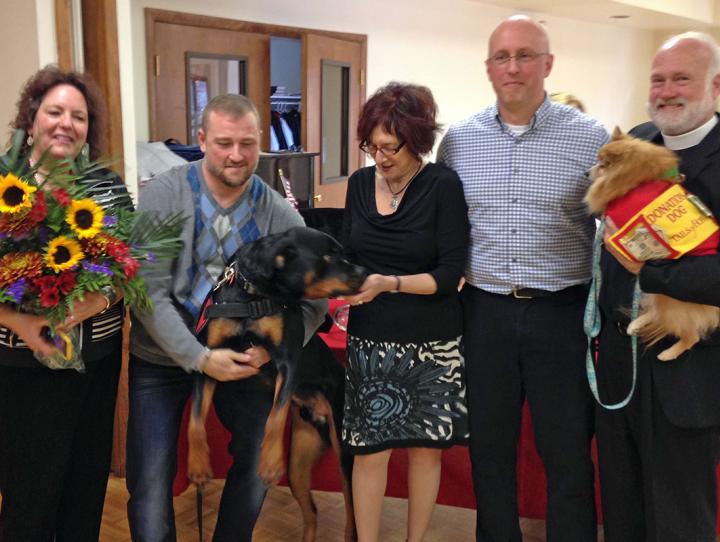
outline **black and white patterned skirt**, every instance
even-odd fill
[[[446,341],[433,341],[422,343],[377,342],[348,335],[348,366],[346,372],[345,407],[342,433],[344,444],[355,454],[375,453],[389,448],[418,447],[446,448],[467,441],[468,431],[462,338]]]

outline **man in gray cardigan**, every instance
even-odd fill
[[[181,211],[188,217],[183,230],[184,248],[175,260],[144,267],[142,273],[154,304],[154,312],[136,315],[132,332],[129,377],[130,406],[127,451],[128,514],[133,541],[170,542],[176,539],[171,489],[176,471],[176,445],[183,409],[192,388],[192,371],[200,371],[220,381],[215,394],[215,407],[223,424],[233,433],[230,448],[233,460],[223,493],[214,540],[249,540],[267,490],[256,472],[265,421],[273,401],[272,391],[258,385],[252,378],[270,358],[262,347],[253,347],[241,353],[226,349],[208,349],[199,343],[191,330],[204,300],[229,259],[239,247],[258,238],[304,224],[299,214],[279,195],[254,174],[259,158],[259,114],[250,100],[240,95],[221,95],[210,101],[204,112],[198,139],[205,158],[174,168],[151,181],[140,193],[139,208],[165,217]],[[326,302],[304,302],[303,313],[307,341],[323,320]]]

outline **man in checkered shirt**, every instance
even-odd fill
[[[595,225],[582,200],[590,182],[586,173],[595,162],[598,149],[607,141],[607,132],[597,121],[570,107],[549,101],[543,85],[554,64],[544,27],[524,16],[514,16],[500,24],[490,37],[486,70],[497,97],[497,103],[451,127],[441,143],[437,159],[457,171],[463,183],[471,226],[469,261],[462,295],[465,321],[464,333],[474,486],[477,502],[477,540],[485,542],[522,541],[517,515],[516,448],[520,430],[522,401],[527,398],[532,415],[537,447],[548,475],[547,538],[554,541],[588,542],[596,540],[593,463],[590,458],[594,405],[586,380],[584,365],[587,342],[582,328],[584,307],[591,270],[591,248]]]

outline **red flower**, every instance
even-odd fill
[[[44,220],[47,215],[47,206],[44,194],[41,190],[37,191],[35,201],[28,215],[28,216],[33,224],[37,224]]]
[[[61,206],[66,207],[70,205],[72,201],[71,197],[66,190],[61,188],[58,188],[54,190],[53,189],[52,193],[56,200]]]
[[[135,259],[130,257],[126,257],[119,261],[123,268],[124,273],[128,279],[135,277],[140,267],[140,263]]]
[[[36,291],[40,292],[47,289],[51,289],[56,288],[56,279],[52,276],[47,275],[37,279],[33,283],[33,287]]]
[[[40,301],[42,306],[46,308],[51,308],[55,306],[59,303],[60,299],[60,293],[57,288],[44,288],[40,293]]]
[[[129,255],[129,249],[127,245],[121,241],[116,239],[108,243],[107,248],[107,253],[119,263],[123,264],[123,259]]]
[[[65,271],[60,274],[55,282],[55,286],[65,295],[66,295],[72,291],[76,284],[76,279],[75,272],[71,271]]]

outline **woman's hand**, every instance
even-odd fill
[[[104,311],[108,308],[108,298],[100,292],[89,292],[84,294],[83,299],[74,302],[71,312],[62,325],[58,326],[58,329],[66,331],[77,325],[82,323],[83,321]]]
[[[377,274],[372,274],[367,277],[358,294],[350,296],[344,296],[344,298],[351,305],[358,305],[371,302],[380,293],[392,291],[397,286],[397,278],[394,276],[389,276]]]
[[[49,357],[58,354],[59,350],[51,343],[45,339],[44,329],[48,328],[48,322],[44,317],[36,315],[23,313],[18,313],[13,316],[13,322],[7,326],[19,337],[23,340],[32,351]]]

